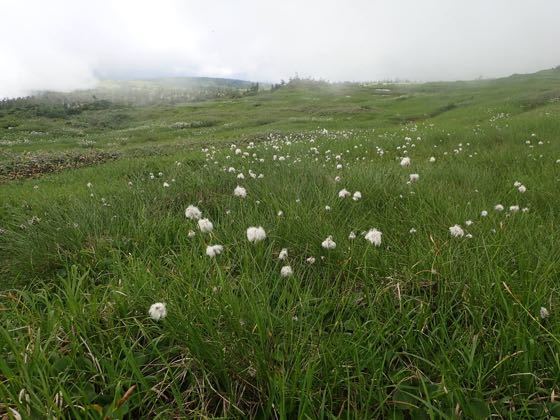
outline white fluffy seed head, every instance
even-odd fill
[[[150,317],[154,320],[157,321],[166,317],[167,314],[166,305],[167,304],[159,302],[151,305],[148,312]]]
[[[457,224],[449,228],[449,233],[450,231],[451,236],[456,237],[462,237],[464,236],[464,232],[460,225],[457,225]]]
[[[416,182],[418,181],[420,177],[419,174],[415,173],[414,174],[410,174],[409,177],[410,182]]]
[[[189,219],[194,220],[198,220],[201,218],[202,214],[200,210],[195,206],[191,205],[190,205],[186,208],[185,212],[185,216]]]
[[[408,157],[404,157],[403,159],[402,157],[400,164],[402,167],[406,167],[410,166],[411,162],[411,159]]]
[[[338,196],[340,198],[345,198],[350,196],[352,194],[348,191],[349,190],[343,189],[339,191]]]
[[[356,191],[355,193],[354,191],[353,197],[352,197],[354,201],[359,201],[362,197],[362,195],[360,191]]]
[[[287,259],[288,255],[288,251],[287,248],[283,248],[280,252],[278,258],[279,260],[283,260]]]
[[[336,244],[332,238],[333,237],[329,235],[322,243],[321,246],[325,249],[331,250],[336,248]]]
[[[494,209],[499,212],[500,212],[504,210],[504,206],[500,204],[496,204],[498,205],[495,205]]]
[[[288,277],[292,275],[293,275],[293,271],[291,267],[292,266],[287,265],[282,267],[280,273],[282,277]]]
[[[266,233],[264,229],[260,226],[258,227],[249,227],[246,232],[247,238],[251,243],[256,243],[266,239]]]
[[[244,198],[247,196],[247,192],[245,188],[240,186],[237,186],[234,190],[234,196],[242,198]]]
[[[204,218],[206,219],[201,219],[198,221],[198,225],[201,232],[205,233],[209,233],[212,232],[213,228],[213,226],[212,222],[209,221],[211,220]]]
[[[212,258],[222,253],[223,251],[223,246],[221,245],[208,245],[206,249],[206,255]]]
[[[549,317],[549,312],[546,307],[541,307],[539,313],[540,311],[540,315],[541,319],[545,319]]]
[[[374,228],[368,231],[364,236],[366,240],[377,247],[381,245],[382,232]]]

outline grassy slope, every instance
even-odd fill
[[[123,158],[103,165],[2,185],[0,253],[3,257],[0,341],[0,399],[23,414],[98,418],[102,415],[143,417],[198,416],[363,417],[483,415],[488,412],[519,418],[543,417],[560,380],[558,290],[560,266],[559,199],[560,105],[550,100],[560,95],[560,72],[551,71],[494,81],[391,86],[389,94],[374,90],[380,87],[288,88],[239,100],[206,102],[193,105],[89,111],[68,120],[27,119],[11,130],[0,131],[0,138],[22,139],[32,130],[49,132],[27,143],[4,147],[6,160],[21,152],[42,153],[83,148],[76,143],[84,137],[96,140],[95,149],[122,151]],[[197,204],[216,226],[212,234],[203,235],[182,213],[188,204]],[[147,317],[148,306],[157,301],[167,302],[168,317],[157,323]],[[269,238],[253,246],[245,238],[246,227],[262,224]],[[375,227],[384,233],[380,248],[368,244],[359,232]],[[212,126],[177,130],[169,126],[176,122],[209,121]],[[224,253],[213,260],[204,255],[207,244],[224,244]],[[459,223],[473,238],[450,238],[448,227]],[[340,188],[363,192],[363,200],[338,199]],[[247,187],[249,197],[240,200],[231,194],[237,184]],[[405,146],[413,162],[409,169],[398,166]],[[332,234],[338,247],[327,252],[319,244]],[[283,264],[291,264],[295,275],[286,279],[278,275]],[[290,250],[287,263],[276,260],[281,247]],[[530,212],[509,213],[507,207],[516,203]],[[233,142],[250,155],[236,155],[228,146]],[[529,189],[522,195],[512,185],[518,179]],[[407,185],[409,173],[420,173],[419,183]],[[539,307],[546,306],[552,315],[541,322]],[[115,114],[125,114],[114,127],[98,123],[115,120]],[[132,386],[136,386],[127,402],[120,399]],[[506,206],[505,212],[492,211],[497,202]],[[309,255],[318,258],[314,266],[304,262]],[[265,177],[251,180],[248,169]],[[350,230],[359,233],[354,241],[347,239]],[[198,232],[193,239],[186,236],[190,228]],[[232,165],[236,173],[222,171]]]

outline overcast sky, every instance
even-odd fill
[[[560,65],[560,0],[224,0],[88,0],[0,0],[0,97],[22,95],[36,89],[68,90],[93,86],[101,78],[142,78],[166,76],[212,76],[264,81],[278,81],[296,74],[331,80],[378,80],[382,79],[441,80],[470,79],[481,76],[492,77],[534,71]]]

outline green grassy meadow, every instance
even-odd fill
[[[75,115],[49,116],[25,108],[0,110],[0,415],[27,418],[358,418],[546,418],[560,415],[560,69],[485,81],[393,85],[297,83],[245,97],[175,105],[129,106],[115,104],[103,109],[89,109]],[[192,204],[213,224],[213,231],[205,233],[184,212]],[[261,226],[267,238],[254,244],[248,240],[247,228]],[[165,303],[166,316],[156,320],[148,313],[154,303]],[[379,246],[364,237],[371,228],[383,232]],[[221,254],[207,256],[208,245],[223,245]],[[330,235],[337,247],[328,250],[321,245]],[[237,185],[246,188],[246,197],[233,195]],[[455,237],[449,228],[461,226]],[[284,247],[288,257],[278,259]],[[410,166],[400,165],[409,156]]]

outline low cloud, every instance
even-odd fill
[[[513,73],[530,72],[560,64],[560,51],[557,46],[560,34],[557,18],[560,14],[560,2],[553,0],[472,0],[468,2],[436,0],[347,0],[270,1],[242,0],[233,2],[224,0],[195,1],[161,0],[157,2],[139,0],[80,2],[66,0],[19,0],[0,4],[0,97],[24,95],[38,89],[69,90],[94,86],[98,78],[142,78],[166,76],[214,76],[266,81],[275,81],[296,74],[331,80],[378,80],[382,79],[447,80],[502,76]]]

